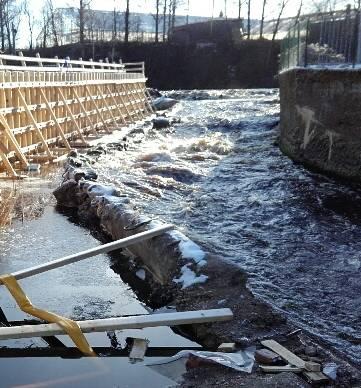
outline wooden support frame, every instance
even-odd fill
[[[86,144],[86,141],[80,128],[70,108],[66,102],[66,100],[62,92],[61,88],[57,88],[59,95],[64,104],[65,107],[68,112],[71,119],[79,135],[79,137],[83,143],[84,144]]]
[[[88,146],[84,136],[89,133],[98,136],[100,130],[104,129],[110,133],[110,126],[114,127],[144,119],[152,110],[146,95],[144,69],[144,63],[111,63],[106,59],[100,62],[54,58],[26,57],[20,52],[18,56],[0,55],[0,172],[5,171],[11,176],[16,176],[16,170],[20,167],[25,169],[29,165],[28,160],[54,160],[57,156],[57,150],[52,155],[53,149],[61,147],[65,150],[70,150],[72,146]],[[82,142],[75,142],[78,138]]]
[[[66,148],[66,149],[71,150],[70,144],[69,143],[59,123],[57,118],[50,105],[44,92],[42,88],[41,87],[40,92],[42,97],[48,109],[48,110],[52,117],[54,122],[63,141]]]
[[[115,99],[114,96],[109,87],[109,85],[106,85],[106,89],[108,93],[111,97],[114,105],[116,106],[121,119],[123,124],[126,124],[126,121],[119,105]]]
[[[103,124],[104,129],[109,133],[110,133],[110,130],[109,130],[107,125],[103,117],[100,112],[98,107],[94,100],[94,99],[89,90],[88,86],[85,86],[86,93],[90,99],[95,109],[100,120]]]
[[[115,118],[111,109],[110,109],[108,104],[105,98],[103,93],[100,89],[99,85],[96,85],[96,90],[98,91],[98,95],[101,96],[101,100],[102,99],[106,109],[109,113],[115,125],[117,125],[118,124]]]
[[[79,106],[80,106],[82,111],[85,116],[85,117],[88,121],[92,131],[94,135],[97,135],[97,132],[95,127],[88,114],[88,113],[85,108],[77,93],[75,88],[73,86],[72,90],[72,94],[73,93],[75,97],[78,102]]]

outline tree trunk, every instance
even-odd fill
[[[155,26],[155,42],[158,43],[159,41],[159,14],[160,0],[156,0],[156,9]]]
[[[84,30],[85,28],[85,17],[84,13],[85,9],[84,0],[80,0],[79,7],[79,40],[80,44],[84,44],[85,38]]]
[[[167,7],[167,0],[164,0],[163,17],[163,42],[165,41],[166,33],[166,23]]]
[[[177,4],[177,0],[173,0],[172,3],[172,30],[174,29],[175,25],[176,12]]]
[[[263,39],[264,20],[265,11],[266,1],[268,0],[263,0],[262,14],[261,21],[260,30],[260,34],[259,38],[262,39]]]
[[[127,0],[126,3],[125,20],[125,36],[124,40],[127,45],[129,41],[129,12],[130,14],[129,8],[129,4],[130,0]]]
[[[251,31],[251,0],[248,0],[248,15],[247,32],[247,37],[248,41],[250,39]]]
[[[273,43],[275,39],[278,32],[279,27],[281,18],[285,7],[288,1],[289,0],[282,0],[281,8],[280,9],[276,23],[275,27],[274,28],[272,39],[272,43]]]

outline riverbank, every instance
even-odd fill
[[[336,382],[330,382],[329,386],[352,386],[360,381],[361,376],[354,367],[344,360],[328,346],[317,338],[309,335],[306,331],[297,331],[297,326],[287,322],[284,315],[276,311],[268,304],[255,297],[248,288],[247,274],[237,266],[217,256],[207,253],[199,246],[180,233],[169,232],[146,243],[128,248],[125,257],[131,258],[131,263],[128,267],[122,259],[120,266],[116,261],[112,267],[122,275],[126,273],[129,280],[129,272],[136,274],[143,271],[148,293],[143,291],[142,299],[152,306],[162,307],[171,304],[179,311],[228,307],[234,312],[234,319],[227,323],[199,325],[178,328],[184,335],[188,336],[210,350],[216,350],[221,343],[235,343],[239,349],[251,346],[260,347],[260,341],[267,338],[275,339],[306,360],[317,360],[324,365],[333,361],[338,367],[338,378]],[[54,193],[60,206],[75,209],[81,218],[92,226],[96,225],[114,240],[153,228],[157,223],[139,212],[125,193],[114,187],[100,185],[95,182],[77,181],[71,178],[78,177],[82,169],[81,160],[85,161],[83,167],[89,168],[89,158],[73,157],[69,161],[67,172],[69,180],[60,187]],[[231,387],[246,381],[251,386],[272,386],[276,383],[287,388],[292,384],[308,387],[307,382],[292,374],[269,376],[255,370],[251,376],[237,375],[230,371],[210,368],[206,373],[187,372],[183,386],[203,386],[218,385],[225,381]],[[307,355],[306,348],[316,349],[312,356]],[[288,335],[296,330],[295,335]]]

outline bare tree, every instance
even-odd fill
[[[162,31],[163,37],[163,42],[165,41],[166,33],[167,16],[167,0],[164,0],[163,9],[163,33]]]
[[[156,0],[156,6],[155,23],[155,42],[158,42],[159,40],[159,26],[160,8],[160,0]]]
[[[251,31],[251,0],[248,0],[248,11],[247,15],[248,13],[247,20],[247,37],[248,41],[250,39]]]
[[[265,9],[267,0],[263,0],[262,11],[261,21],[260,28],[260,34],[259,38],[262,39],[263,39],[264,20],[265,14]]]
[[[47,0],[48,15],[50,24],[51,32],[52,32],[53,42],[54,46],[59,46],[59,39],[58,35],[57,22],[56,24],[57,17],[56,12],[54,8],[53,1],[51,0]]]
[[[280,4],[279,5],[280,8],[279,9],[278,17],[277,17],[273,32],[272,41],[273,43],[278,33],[278,32],[281,19],[283,13],[286,6],[290,0],[282,0]]]
[[[27,1],[26,3],[25,1],[24,12],[26,16],[29,32],[29,47],[31,51],[33,49],[34,37],[35,18],[33,14],[30,12]]]
[[[130,0],[126,0],[126,8],[124,17],[125,25],[125,35],[124,40],[127,45],[129,41],[129,23],[130,5]]]

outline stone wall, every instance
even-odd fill
[[[280,84],[281,115],[280,132],[280,144],[282,151],[293,159],[315,169],[341,177],[361,181],[361,71],[349,69],[292,69],[280,74],[279,78]]]

